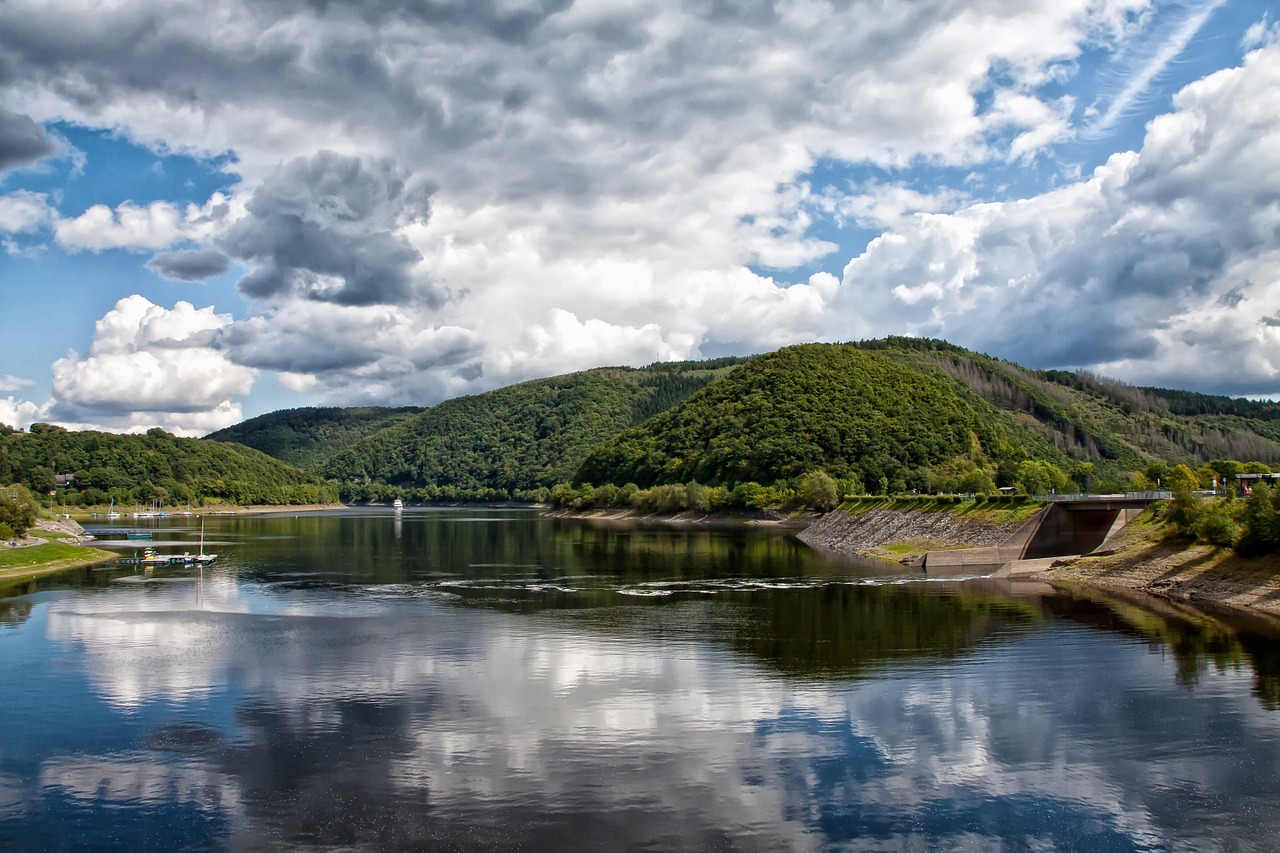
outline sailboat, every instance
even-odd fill
[[[110,502],[109,510],[106,516],[107,520],[116,519],[120,518],[120,514],[114,510],[114,498],[112,498]]]
[[[193,562],[201,566],[209,564],[215,561],[218,555],[214,554],[204,554],[204,519],[202,515],[201,524],[200,548],[199,554],[192,558]]]

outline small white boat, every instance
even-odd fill
[[[404,507],[404,502],[399,498],[393,499],[392,505],[393,509],[398,510],[402,510]]]
[[[202,516],[201,523],[200,548],[199,554],[191,558],[191,562],[202,566],[213,563],[217,558],[217,554],[204,554],[204,519]]]

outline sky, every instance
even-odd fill
[[[1280,3],[1257,0],[919,0],[912,2],[557,0],[112,0],[7,0],[0,4],[0,423],[202,435],[274,409],[308,405],[417,405],[583,368],[764,352],[794,343],[909,335],[935,337],[1033,367],[1085,369],[1135,384],[1274,398],[1280,389]]]

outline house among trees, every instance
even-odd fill
[[[1238,473],[1235,478],[1239,496],[1243,497],[1251,492],[1254,486],[1261,482],[1274,487],[1279,480],[1280,482],[1280,473]]]

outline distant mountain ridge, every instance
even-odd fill
[[[1271,462],[1280,461],[1280,404],[1156,388],[1131,386],[1087,373],[1056,370],[1038,371],[931,339],[890,338],[856,344],[859,348],[887,352],[905,364],[939,367],[1012,418],[1034,427],[1067,458],[1098,461],[1126,470],[1138,470],[1155,461],[1197,464],[1225,458]]]
[[[371,434],[394,425],[423,411],[422,407],[389,408],[385,407],[306,407],[275,411],[209,434],[205,438],[216,441],[237,443],[260,451],[289,464],[318,473],[333,455]]]
[[[26,433],[0,426],[0,484],[20,483],[42,497],[56,491],[57,502],[83,506],[115,502],[117,506],[160,503],[170,508],[188,503],[221,502],[240,504],[306,504],[335,502],[339,489],[320,478],[253,449],[232,444],[177,437],[157,428],[140,435],[67,430],[57,426],[35,423]],[[58,482],[57,475],[71,475],[71,483]]]
[[[1126,482],[1134,474],[1184,462],[1194,466],[1219,458],[1280,464],[1280,404],[1126,385],[1082,372],[1034,370],[933,339],[888,338],[847,344],[803,344],[752,358],[657,364],[644,368],[602,368],[527,382],[424,409],[297,409],[263,416],[211,436],[235,435],[260,450],[293,454],[308,470],[343,483],[346,496],[374,495],[373,483],[415,491],[422,498],[489,491],[491,497],[522,496],[560,482],[660,484],[695,481],[719,485],[786,480],[817,469],[845,481],[847,487],[930,490],[974,483],[973,476],[1005,481],[1028,460],[1067,470],[1086,461],[1107,481]]]
[[[627,428],[676,403],[738,365],[739,358],[713,361],[660,364],[641,369],[603,368],[522,383],[483,394],[449,400],[358,442],[332,457],[320,473],[343,482],[383,482],[410,488],[475,490],[492,489],[510,494],[545,488],[571,478],[589,451]]]

